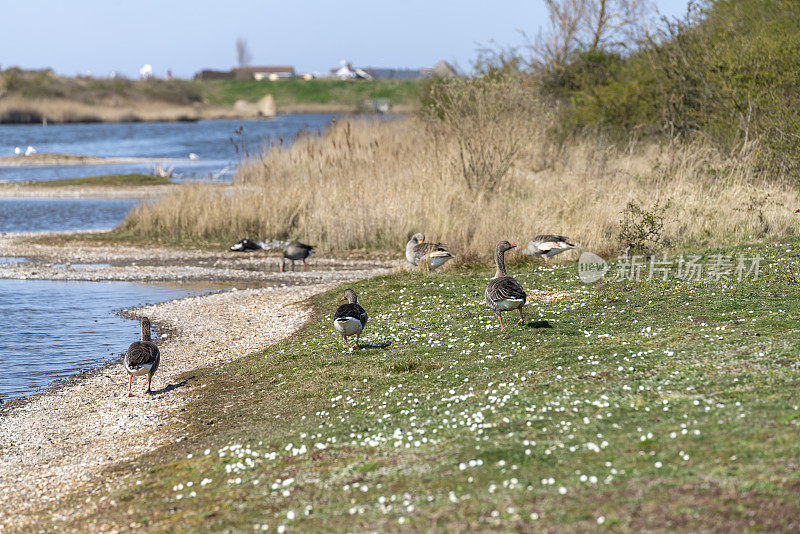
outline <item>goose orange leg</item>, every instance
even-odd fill
[[[519,308],[520,318],[519,324],[524,324],[524,317],[522,309],[522,307]]]
[[[130,375],[129,378],[129,386],[128,397],[137,397],[141,395],[135,394],[132,391],[132,375]]]
[[[150,373],[148,376],[148,384],[147,388],[146,393],[151,393],[151,386],[152,376]]]
[[[501,331],[504,331],[504,326],[502,322],[502,319],[500,314],[497,315],[499,316],[497,316],[500,323],[501,329]]]

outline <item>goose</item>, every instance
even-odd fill
[[[500,316],[503,311],[518,309],[520,314],[520,324],[524,324],[524,318],[522,308],[525,304],[527,295],[525,291],[515,278],[507,276],[504,259],[505,252],[517,246],[506,241],[502,241],[497,244],[495,251],[496,274],[487,286],[485,293],[486,304],[496,313],[501,326],[501,330],[505,330]]]
[[[264,243],[246,238],[230,247],[230,251],[238,251],[249,252],[265,248]]]
[[[280,271],[284,273],[285,265],[285,260],[288,259],[292,261],[292,269],[294,272],[294,262],[297,260],[303,260],[304,270],[307,270],[306,258],[315,252],[314,247],[297,241],[295,241],[286,245],[283,251],[283,257],[281,263]]]
[[[357,335],[356,344],[349,349],[358,348],[361,333],[367,322],[368,318],[367,312],[357,302],[357,295],[353,290],[348,288],[344,292],[343,297],[339,300],[347,300],[349,303],[340,305],[335,312],[333,321],[334,327],[342,335],[346,345],[348,336]]]
[[[137,341],[131,344],[124,357],[124,364],[129,376],[129,386],[128,397],[140,396],[132,392],[132,381],[134,376],[148,374],[148,384],[146,393],[151,393],[151,382],[160,362],[160,353],[158,348],[151,340],[151,335],[150,331],[151,325],[150,321],[148,317],[142,317],[141,322],[141,341]]]
[[[576,245],[569,243],[569,238],[559,235],[544,234],[534,236],[526,245],[524,251],[526,255],[540,256],[546,262],[548,262],[548,258],[567,250],[574,249]]]
[[[424,243],[425,237],[423,233],[415,233],[408,242],[406,248],[406,258],[412,265],[417,266],[426,258],[429,258],[431,271],[455,257],[447,249],[446,244],[442,243]]]

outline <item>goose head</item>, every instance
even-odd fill
[[[354,304],[357,303],[357,298],[356,293],[351,289],[349,288],[344,291],[342,298],[339,300],[345,300],[349,302],[350,304]]]
[[[509,250],[516,247],[518,245],[513,244],[508,241],[504,240],[499,242],[496,247],[496,252],[499,253],[504,253]]]

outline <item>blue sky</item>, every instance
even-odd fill
[[[90,73],[101,78],[114,71],[134,77],[143,63],[152,63],[156,76],[163,76],[169,68],[178,77],[189,77],[202,68],[228,69],[236,64],[235,41],[239,36],[247,40],[255,64],[291,64],[299,71],[325,73],[344,58],[359,66],[423,67],[444,59],[468,69],[479,45],[493,41],[505,45],[520,44],[520,29],[532,36],[547,23],[543,0],[460,0],[407,0],[399,2],[352,0],[299,2],[258,0],[213,1],[195,0],[18,0],[3,3],[0,27],[0,67],[51,68],[63,75]],[[659,10],[668,17],[684,14],[688,0],[655,0]]]

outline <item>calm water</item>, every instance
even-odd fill
[[[239,159],[234,142],[241,150],[242,142],[247,152],[258,153],[262,148],[275,144],[290,144],[297,135],[303,133],[315,135],[322,133],[334,116],[330,114],[303,114],[299,115],[282,115],[272,119],[260,120],[233,120],[186,122],[67,124],[47,125],[0,125],[0,156],[13,155],[14,147],[19,147],[24,151],[30,144],[40,153],[59,153],[105,157],[149,158],[179,160],[162,163],[167,167],[174,167],[174,172],[182,176],[176,180],[203,179],[223,172],[222,179],[230,179],[236,163]],[[15,167],[0,167],[0,181],[47,180],[109,174],[120,174],[136,172],[148,173],[152,163],[111,165]],[[198,156],[197,160],[188,159],[192,153]],[[244,129],[242,135],[236,134],[240,127]]]
[[[176,285],[20,280],[0,280],[0,313],[5,324],[0,330],[0,401],[28,395],[60,378],[68,377],[116,359],[139,334],[139,323],[119,317],[119,310],[149,302],[158,302],[205,292],[211,288]],[[33,146],[41,153],[63,153],[96,156],[176,159],[180,161],[163,163],[182,175],[182,180],[203,180],[214,174],[222,173],[218,179],[230,179],[238,157],[231,139],[253,153],[270,144],[288,144],[300,133],[318,134],[324,130],[333,116],[326,115],[287,115],[260,121],[204,121],[192,123],[153,123],[54,125],[0,125],[0,155],[12,155],[15,147]],[[10,232],[111,229],[121,222],[138,199],[0,199],[0,232]],[[149,172],[147,163],[130,165],[57,166],[49,167],[0,167],[0,181],[30,181],[80,177],[112,173]],[[0,262],[19,261],[12,257],[3,257]],[[198,154],[199,160],[189,160],[189,153]],[[244,135],[235,134],[241,125]],[[121,392],[127,384],[120,383]]]
[[[132,199],[56,199],[36,198],[30,199],[0,198],[0,232],[19,232],[42,231],[77,230],[81,231],[110,229],[120,223],[127,213],[139,201]]]
[[[0,401],[27,395],[52,384],[54,380],[67,377],[120,358],[131,342],[140,337],[139,322],[122,318],[118,312],[124,308],[205,293],[214,289],[211,285],[145,284],[118,282],[75,282],[28,280],[0,280],[0,310],[5,325],[0,330]],[[121,391],[127,385],[120,383]]]
[[[0,125],[0,156],[12,155],[15,147],[26,149],[30,144],[40,153],[60,153],[106,157],[159,158],[165,160],[162,165],[173,170],[179,176],[174,180],[231,180],[242,151],[254,154],[269,146],[289,145],[299,135],[317,135],[323,132],[334,116],[330,114],[303,114],[299,115],[283,115],[269,120],[232,120],[187,122],[68,124],[47,125]],[[73,230],[77,231],[110,229],[119,224],[136,201],[130,200],[0,199],[0,232]],[[120,165],[45,166],[25,167],[0,166],[0,181],[36,181],[93,176],[107,174],[150,173],[152,162]],[[200,159],[190,161],[189,154],[196,154]]]

